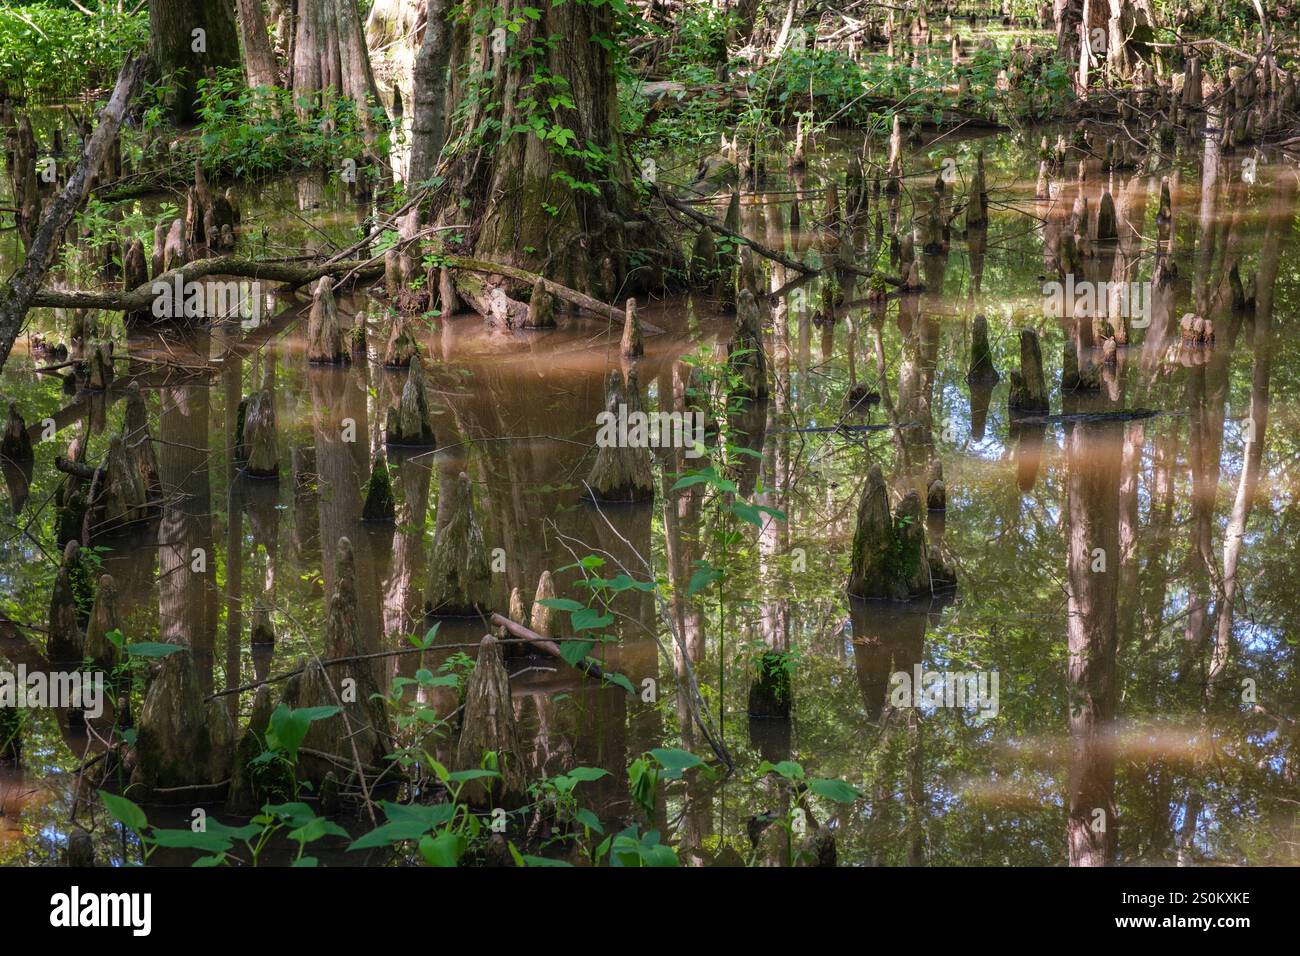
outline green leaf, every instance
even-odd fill
[[[567,861],[526,854],[521,858],[528,867],[572,867],[573,865]]]
[[[317,720],[328,718],[340,712],[341,708],[337,706],[325,706],[295,709],[291,710],[283,701],[272,714],[267,735],[267,742],[272,748],[284,750],[291,761],[296,761],[299,749],[308,732],[311,723]]]
[[[148,826],[147,816],[141,808],[132,801],[126,798],[100,790],[98,794],[107,812],[115,819],[133,831],[139,833]]]
[[[403,820],[383,824],[352,842],[348,847],[349,851],[391,846],[409,840],[421,838],[432,828],[432,824],[424,820]]]
[[[420,841],[419,848],[422,857],[428,865],[438,867],[455,867],[465,851],[466,845],[465,839],[460,833],[444,832],[436,835],[423,837]]]
[[[575,632],[591,629],[598,629],[606,627],[614,622],[614,616],[607,614],[602,614],[597,610],[585,607],[580,610],[571,613],[571,625]]]
[[[152,840],[160,846],[169,848],[198,849],[214,853],[227,851],[233,847],[231,841],[223,835],[211,832],[196,832],[189,829],[169,829],[165,830],[153,830]]]
[[[808,786],[817,795],[841,804],[851,804],[862,796],[861,791],[844,781],[837,779],[818,778],[810,780]]]
[[[781,761],[775,765],[763,760],[758,769],[759,775],[774,772],[786,779],[792,781],[804,779],[804,772],[802,767],[799,763],[792,761]]]
[[[570,640],[560,641],[560,656],[564,661],[572,666],[576,666],[585,659],[594,646],[594,642],[590,641]]]
[[[574,611],[585,610],[586,606],[574,600],[562,598],[544,598],[537,602],[546,607],[558,610],[569,611]]]
[[[618,672],[606,671],[602,673],[603,680],[609,684],[613,684],[622,688],[629,693],[635,695],[636,691],[630,680],[624,675]]]
[[[498,778],[501,776],[498,771],[480,768],[473,768],[454,772],[448,775],[447,781],[453,783],[465,782],[478,779],[487,778]]]
[[[316,841],[327,835],[348,838],[349,834],[341,827],[325,818],[315,817],[288,834],[290,838],[304,844]]]
[[[696,562],[697,568],[692,575],[688,584],[687,593],[688,597],[693,596],[700,591],[706,588],[723,577],[723,572],[713,568],[706,560],[700,560]]]
[[[664,776],[668,779],[679,779],[685,771],[704,764],[703,759],[688,751],[677,748],[656,748],[649,751],[651,755],[665,770]]]
[[[609,775],[609,771],[602,768],[590,767],[576,767],[565,774],[581,782],[588,782],[596,780]]]
[[[126,650],[129,656],[150,659],[164,658],[187,649],[182,645],[152,642],[141,642],[127,646]]]

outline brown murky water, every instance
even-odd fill
[[[774,396],[736,423],[758,455],[729,462],[742,494],[783,513],[725,543],[711,507],[670,489],[688,462],[676,451],[657,451],[654,505],[598,508],[582,500],[608,370],[620,366],[617,328],[569,315],[555,332],[491,331],[469,314],[432,320],[422,332],[436,412],[437,451],[389,449],[400,516],[394,526],[361,522],[364,483],[406,374],[378,365],[381,307],[360,293],[341,306],[373,317],[370,361],[337,369],[306,364],[300,302],[276,302],[263,323],[133,332],[117,386],[136,380],[145,395],[165,495],[161,519],[132,535],[94,543],[125,599],[129,640],[182,640],[195,648],[211,693],[281,674],[321,642],[338,538],[353,541],[363,637],[371,651],[397,650],[428,627],[421,604],[438,500],[462,471],[470,476],[493,567],[494,604],[504,612],[512,587],[531,595],[543,570],[555,573],[558,595],[586,600],[577,560],[598,554],[606,573],[659,581],[663,602],[635,589],[616,598],[615,640],[595,652],[638,691],[597,685],[551,657],[512,656],[512,694],[535,777],[585,765],[610,770],[583,797],[610,823],[634,816],[624,768],[648,748],[674,745],[709,754],[678,687],[669,620],[685,635],[704,699],[738,767],[723,783],[669,785],[654,821],[687,863],[727,862],[747,853],[746,820],[782,807],[778,788],[756,777],[759,761],[788,759],[861,788],[866,797],[832,816],[841,862],[857,864],[1295,864],[1299,699],[1292,550],[1300,526],[1292,468],[1300,363],[1288,325],[1299,304],[1295,164],[1261,155],[1253,182],[1243,182],[1241,157],[1206,158],[1199,143],[1181,149],[1173,166],[1175,280],[1088,394],[1061,390],[1064,347],[1101,362],[1090,327],[1043,316],[1054,221],[1082,190],[1094,210],[1108,186],[1122,223],[1117,247],[1085,261],[1083,279],[1149,282],[1155,269],[1160,173],[1103,173],[1093,161],[1081,186],[1070,175],[1054,201],[1034,200],[1037,136],[944,141],[913,156],[908,168],[935,168],[950,151],[968,171],[976,148],[987,150],[993,206],[987,235],[962,236],[956,206],[949,251],[922,257],[926,292],[892,299],[883,315],[866,308],[859,282],[834,322],[816,322],[821,290],[769,264],[772,327],[766,333]],[[20,342],[0,382],[30,424],[52,416],[58,437],[40,443],[23,510],[7,510],[0,533],[0,608],[29,639],[0,646],[13,663],[40,646],[53,573],[53,458],[80,434],[95,461],[122,424],[122,391],[68,394]],[[930,539],[957,567],[956,595],[923,607],[850,602],[843,593],[858,498],[869,464],[880,462],[895,494],[920,486],[932,457],[943,463],[948,510],[928,517]],[[55,858],[70,821],[96,818],[72,771],[97,746],[60,711],[30,714],[22,768],[0,770],[0,862],[37,863]],[[733,321],[701,296],[650,303],[642,317],[656,327],[637,372],[653,409],[682,409],[688,354],[720,355]],[[283,182],[245,199],[247,242],[268,234],[284,245],[344,244],[362,214],[325,190]],[[778,175],[744,203],[745,234],[798,255],[818,236],[787,229],[796,188],[805,225],[821,216],[822,180],[841,168],[850,143],[797,181]],[[282,476],[277,482],[249,479],[231,462],[238,401],[266,376],[274,382]],[[890,675],[913,671],[996,674],[996,707],[900,706]],[[1012,423],[1005,402],[1021,326],[1040,330],[1052,414]],[[765,648],[793,655],[793,719],[746,716],[754,658]],[[434,651],[382,659],[388,677],[442,664],[487,632],[481,619],[443,620]],[[990,389],[966,385],[974,315],[986,315],[1000,382]],[[688,600],[685,585],[698,558],[727,571],[723,585]],[[1178,320],[1189,311],[1214,320],[1214,346],[1182,344]],[[249,620],[258,604],[271,610],[275,649],[249,647]],[[898,216],[925,211],[932,177],[912,178]],[[1233,310],[1227,278],[1235,264],[1254,309]],[[34,325],[57,341],[67,316],[42,313]],[[231,713],[247,715],[252,694],[227,693]],[[845,395],[856,386],[880,398],[852,408]],[[196,548],[207,556],[205,573],[188,571]],[[104,853],[124,852],[102,826]]]

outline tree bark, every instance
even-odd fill
[[[279,85],[279,69],[270,43],[267,25],[260,0],[236,0],[240,34],[242,40],[244,55],[245,76],[250,87],[270,87]]]
[[[169,103],[173,119],[180,124],[195,120],[199,81],[208,70],[220,67],[239,67],[240,51],[237,31],[226,0],[149,0],[150,57],[156,75],[170,78],[174,88]]]
[[[409,183],[420,183],[433,176],[446,136],[446,113],[448,74],[451,58],[451,26],[448,20],[449,0],[428,0],[427,19],[421,44],[414,63],[414,110],[411,133],[411,150],[407,178]]]

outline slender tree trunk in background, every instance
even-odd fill
[[[156,76],[171,76],[175,89],[170,106],[174,120],[179,123],[194,121],[199,82],[209,69],[240,66],[240,50],[237,32],[226,0],[149,0],[150,59]]]
[[[243,46],[246,81],[250,87],[275,86],[279,84],[279,71],[270,42],[267,25],[260,0],[236,0],[240,33]]]
[[[407,182],[418,183],[427,180],[434,174],[446,134],[446,113],[448,78],[451,54],[451,25],[448,21],[449,0],[428,0],[426,21],[423,38],[414,63],[414,110],[411,132],[411,151],[407,176]]]

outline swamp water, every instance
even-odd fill
[[[601,556],[600,575],[659,581],[664,603],[638,588],[617,594],[607,641],[591,652],[632,688],[597,683],[550,656],[507,658],[531,779],[596,766],[610,775],[578,785],[579,801],[616,829],[637,816],[626,767],[647,749],[676,746],[712,757],[678,687],[667,619],[675,620],[691,653],[704,704],[737,766],[725,780],[663,783],[652,823],[688,864],[746,860],[752,817],[790,811],[787,789],[757,772],[761,761],[797,760],[811,776],[844,780],[863,792],[853,804],[824,804],[842,865],[1295,864],[1300,698],[1293,546],[1300,534],[1294,466],[1300,359],[1290,328],[1299,305],[1296,167],[1264,156],[1246,183],[1237,157],[1203,157],[1197,145],[1156,174],[1070,170],[1054,200],[1035,200],[1036,136],[943,141],[909,158],[908,169],[934,169],[950,150],[968,176],[976,148],[985,150],[991,203],[988,231],[966,236],[950,190],[943,209],[953,224],[948,252],[918,256],[925,288],[872,313],[860,280],[832,321],[819,321],[821,288],[769,262],[771,397],[733,424],[756,455],[732,454],[727,474],[762,512],[761,528],[723,520],[709,501],[671,491],[680,472],[700,465],[675,450],[656,450],[654,504],[598,507],[583,500],[609,370],[623,366],[617,327],[564,313],[555,332],[489,330],[471,314],[421,324],[438,451],[388,449],[399,518],[390,525],[361,522],[365,482],[407,373],[382,368],[383,306],[359,291],[339,302],[347,324],[358,309],[372,316],[370,358],[342,368],[307,365],[303,300],[276,303],[259,322],[133,331],[112,392],[68,394],[20,339],[0,381],[38,439],[48,418],[58,435],[37,443],[30,485],[7,470],[11,499],[0,525],[0,614],[23,626],[0,650],[13,666],[41,646],[58,557],[53,528],[54,458],[79,434],[96,462],[121,428],[128,381],[142,388],[164,493],[160,518],[130,535],[95,540],[97,559],[118,585],[128,641],[182,641],[194,647],[207,694],[248,686],[321,651],[339,537],[352,540],[362,636],[368,651],[398,650],[429,628],[422,606],[438,503],[466,472],[493,565],[492,607],[504,613],[515,586],[531,601],[540,574],[552,571],[558,596],[588,601],[578,561]],[[1087,394],[1061,391],[1067,324],[1045,315],[1045,219],[1068,211],[1080,188],[1094,209],[1108,186],[1122,221],[1120,246],[1084,261],[1088,279],[1110,280],[1116,255],[1128,260],[1127,281],[1152,280],[1161,173],[1172,177],[1175,282]],[[27,711],[21,766],[0,768],[0,863],[56,861],[72,821],[93,828],[100,860],[136,859],[74,770],[102,747],[63,710]],[[851,601],[844,594],[858,501],[870,464],[880,463],[894,493],[925,488],[929,460],[942,462],[948,508],[925,517],[930,540],[956,567],[956,593],[920,607]],[[642,304],[647,349],[636,370],[650,410],[684,409],[689,355],[724,356],[733,320],[703,295]],[[318,185],[280,182],[244,196],[244,242],[274,250],[348,245],[362,213]],[[796,257],[817,243],[824,179],[841,177],[851,142],[795,178],[776,174],[741,203],[744,234]],[[271,382],[278,421],[279,481],[242,476],[232,454],[239,401],[263,381]],[[1040,331],[1051,414],[1011,421],[1006,399],[1022,326]],[[374,660],[385,682],[474,655],[485,621],[443,619],[432,650]],[[749,717],[751,681],[765,651],[781,653],[791,675],[792,718]],[[974,316],[986,316],[998,384],[966,384]],[[1214,320],[1213,346],[1182,343],[1178,320],[1189,311]],[[928,208],[933,174],[908,179],[899,221]],[[321,862],[387,864],[393,856],[334,845]],[[1221,290],[1234,262],[1255,308],[1236,312]],[[54,342],[66,337],[66,317],[42,310],[32,324]],[[685,600],[699,559],[727,575]],[[275,647],[250,646],[250,623],[268,611]],[[437,685],[417,692],[428,705],[449,714],[456,698]],[[192,810],[184,801],[151,817],[184,827]],[[249,714],[251,690],[222,696],[235,718]],[[798,188],[804,232],[790,232],[790,200]],[[456,747],[454,732],[431,745],[445,762]]]

